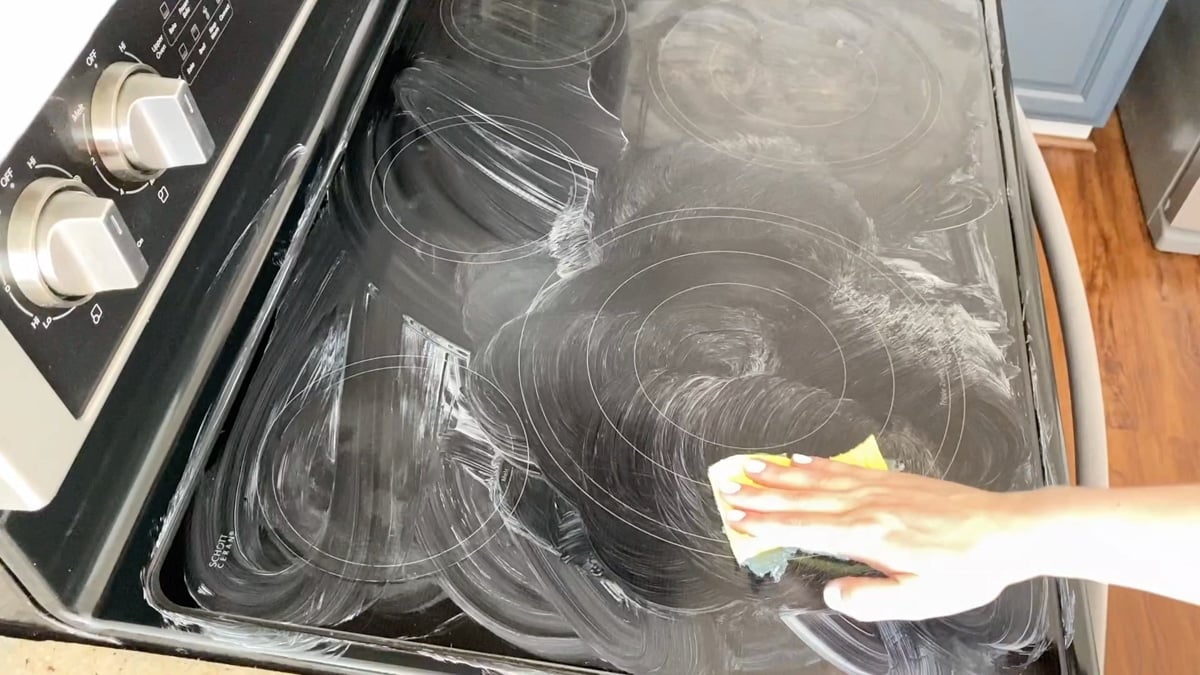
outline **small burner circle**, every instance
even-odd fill
[[[514,261],[538,254],[549,236],[549,232],[533,240],[484,251],[465,250],[446,246],[430,241],[408,227],[389,199],[387,191],[382,189],[401,155],[418,147],[418,142],[427,137],[437,138],[448,131],[464,128],[483,128],[538,160],[532,167],[551,165],[571,175],[572,183],[562,205],[563,210],[582,202],[590,191],[592,179],[587,172],[587,166],[567,142],[541,125],[507,116],[467,114],[437,120],[408,131],[386,148],[373,168],[370,183],[370,200],[375,213],[385,230],[394,238],[424,257],[461,264],[491,264]]]
[[[931,132],[942,104],[940,77],[916,41],[866,3],[786,1],[749,8],[718,3],[684,13],[660,40],[654,58],[646,64],[652,93],[662,113],[692,138],[749,162],[784,167],[818,161],[836,167],[872,166],[915,144]],[[738,135],[786,136],[824,148],[820,158],[801,158],[767,152],[745,157],[724,143]],[[846,141],[839,144],[819,143],[835,132]],[[883,82],[904,81],[904,89],[885,88]]]
[[[640,392],[660,417],[683,433],[704,443],[744,453],[779,451],[799,443],[816,433],[836,415],[844,399],[848,384],[847,364],[842,346],[828,325],[814,312],[803,304],[779,290],[757,285],[738,282],[714,282],[695,285],[672,294],[658,303],[643,319],[635,336],[633,347],[633,359],[634,373]],[[714,288],[734,288],[753,289],[790,304],[806,314],[826,332],[841,360],[842,387],[835,406],[820,424],[797,437],[785,441],[756,446],[741,446],[728,444],[717,439],[707,438],[686,428],[666,413],[658,402],[646,390],[638,363],[638,358],[642,332],[655,313],[671,302],[687,294]],[[706,251],[689,254],[689,256],[700,255],[748,255],[743,252],[733,251]],[[657,263],[638,272],[640,274],[657,265],[680,259],[676,257]],[[789,263],[774,258],[775,262]],[[809,272],[805,268],[799,267],[803,272]],[[762,263],[773,262],[770,258]],[[686,480],[694,479],[678,476]]]
[[[511,0],[447,0],[441,4],[440,19],[449,38],[462,49],[478,58],[497,65],[526,70],[543,70],[559,68],[587,62],[613,46],[625,31],[627,16],[624,0],[574,0],[570,2],[534,3]],[[595,28],[588,36],[577,32],[580,26]]]
[[[406,555],[398,561],[352,559],[344,555],[326,550],[322,542],[313,540],[290,518],[281,498],[278,480],[267,481],[264,497],[286,530],[277,534],[279,542],[291,549],[298,560],[304,560],[337,576],[356,581],[387,581],[402,576],[404,580],[410,581],[438,574],[441,570],[471,556],[504,529],[505,524],[500,504],[496,503],[473,531],[456,544],[441,551],[433,552],[425,551],[421,557]],[[280,405],[280,414],[273,418],[272,427],[278,427],[280,436],[286,434],[289,428],[302,414],[305,402],[315,397],[322,400],[334,390],[342,388],[347,382],[364,377],[384,377],[388,382],[421,371],[431,371],[440,376],[444,374],[446,366],[444,359],[398,354],[370,358],[348,364],[311,382]],[[470,378],[473,383],[490,387],[498,396],[493,398],[509,406],[513,419],[520,420],[516,407],[493,380],[463,365],[459,365],[463,379]],[[527,486],[528,476],[524,472],[514,501],[519,501]],[[510,438],[520,437],[520,433],[509,433]],[[413,519],[421,517],[419,513],[413,513]],[[272,432],[268,429],[264,437]]]

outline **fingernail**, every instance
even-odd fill
[[[746,462],[743,468],[746,473],[751,474],[758,474],[763,472],[766,468],[766,463],[761,460],[751,459]]]
[[[797,464],[811,464],[813,460],[810,456],[802,454],[792,454],[791,459],[792,463]]]
[[[738,510],[731,510],[726,513],[726,520],[729,522],[737,522],[742,520],[746,517],[746,513],[742,511]]]
[[[720,490],[723,493],[729,495],[735,494],[740,491],[742,486],[740,484],[731,482],[721,485]]]
[[[834,608],[840,605],[844,597],[841,586],[835,582],[830,582],[825,585],[823,592],[823,597],[827,606]]]

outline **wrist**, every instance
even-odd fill
[[[1095,545],[1104,535],[1105,528],[1101,505],[1096,503],[1102,492],[1072,487],[1052,487],[1012,495],[1021,506],[1017,511],[1021,535],[1016,543],[1018,555],[1024,559],[1029,577],[1044,576],[1078,578],[1089,574],[1084,568],[1088,561],[1095,558]]]

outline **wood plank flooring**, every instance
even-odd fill
[[[1200,414],[1200,257],[1165,254],[1154,249],[1145,226],[1119,122],[1115,116],[1108,126],[1094,133],[1095,153],[1051,147],[1043,149],[1070,225],[1088,292],[1101,362],[1109,435],[1111,483],[1115,486],[1150,485],[1200,481],[1200,436],[1196,436]],[[1200,608],[1134,591],[1113,588],[1110,596],[1107,675],[1177,674],[1200,673]],[[1196,574],[1197,570],[1181,570],[1165,561],[1160,574]],[[1060,392],[1065,386],[1065,372],[1057,365]]]

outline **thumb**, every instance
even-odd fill
[[[921,620],[942,615],[935,606],[938,600],[926,583],[922,585],[917,577],[910,574],[883,578],[862,578],[854,577],[838,579],[828,583],[824,590],[824,599],[828,607],[859,621],[870,622],[897,620]]]

